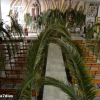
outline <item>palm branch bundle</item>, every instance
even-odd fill
[[[100,42],[100,23],[97,23],[92,26],[93,27],[88,27],[87,30],[86,37],[86,41],[88,45],[87,45],[93,53],[95,55],[96,53],[96,55],[99,59],[100,53],[100,44],[99,46]],[[96,38],[92,37],[94,36],[94,32],[98,33],[97,34],[97,37]],[[93,42],[94,42],[94,43],[93,44]]]
[[[13,56],[17,53],[15,52],[18,52],[19,48],[20,43],[19,45],[20,42],[24,42],[24,37],[21,36],[25,36],[23,34],[23,30],[21,26],[21,25],[18,24],[17,20],[13,18],[10,16],[9,16],[11,20],[11,26],[4,24],[6,23],[1,22],[0,25],[0,33],[2,37],[1,36],[2,40],[2,44],[5,44],[5,47],[2,48],[6,48],[8,53],[9,59],[8,59],[9,61],[12,57]],[[16,33],[19,37],[16,38],[14,34]],[[2,65],[3,68],[2,69],[6,68],[5,67],[6,62],[3,67]],[[0,48],[1,51],[3,49],[1,48]],[[1,70],[0,70],[1,72],[3,71]],[[4,58],[3,60],[5,60]]]

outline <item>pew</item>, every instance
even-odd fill
[[[100,79],[94,79],[91,81],[95,84],[97,84],[97,85],[100,89]],[[76,79],[74,77],[72,80],[73,85],[74,84],[76,84]],[[96,96],[100,96],[100,90],[96,90],[97,93]]]
[[[5,72],[6,77],[9,77],[9,75],[17,75],[18,78],[20,75],[25,73],[25,70],[4,70]]]
[[[91,81],[95,84],[100,85],[100,79],[94,79]],[[73,84],[75,84],[77,79],[73,78],[72,81]]]
[[[98,68],[99,70],[100,66],[100,63],[86,63],[86,67],[88,67],[90,71],[91,68]]]
[[[89,41],[90,44],[96,44],[98,41],[100,44],[100,39],[99,41],[93,40]]]
[[[99,98],[100,94],[100,90],[98,90],[96,96],[98,96]]]
[[[17,75],[17,79],[20,75],[22,75],[27,71],[23,70],[4,70],[5,72],[6,78],[8,78],[10,74],[11,75]],[[40,69],[38,73],[41,75],[43,73],[42,69],[41,71]]]
[[[15,62],[18,61],[26,61],[26,56],[18,56],[14,57]]]
[[[21,47],[26,48],[30,47],[29,46],[29,44],[25,43],[23,43],[22,42]]]
[[[100,70],[88,70],[89,74],[93,76],[95,79],[95,76],[100,74]],[[69,73],[72,74],[72,72]]]
[[[88,51],[86,51],[84,52],[86,56],[94,57],[93,53]]]
[[[21,55],[26,55],[28,53],[26,52],[19,52],[16,54]]]
[[[83,60],[87,63],[96,63],[97,62],[97,58],[86,58]]]
[[[3,94],[16,95],[17,91],[17,89],[0,89],[0,94],[2,95]],[[36,96],[40,93],[35,91],[35,90],[32,90],[32,96]]]
[[[18,50],[22,51],[20,50],[24,51],[28,50],[28,48],[21,48]]]
[[[16,77],[12,78],[8,78],[2,77],[0,79],[0,87],[2,87],[6,82],[8,84],[9,83],[13,85],[13,89],[14,87],[17,83],[22,83],[23,82],[23,78],[14,78]]]
[[[97,60],[97,57],[91,56],[87,56],[87,54],[85,58],[89,59],[96,58]]]
[[[11,67],[12,70],[15,66],[15,68],[18,67],[22,69],[24,69],[22,68],[26,66],[26,62],[24,61],[17,61],[13,62],[9,62],[9,63]]]
[[[84,44],[83,41],[84,40],[73,40],[74,43],[80,44]]]
[[[89,49],[84,45],[79,45],[81,49],[85,50],[83,51],[88,51]]]
[[[100,74],[100,70],[90,70],[88,71],[90,75],[91,74],[95,79],[95,76]]]

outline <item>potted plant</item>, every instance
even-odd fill
[[[24,28],[24,32],[27,37],[28,35],[28,28]]]
[[[30,31],[29,28],[30,30],[30,26],[32,22],[32,16],[31,18],[30,14],[26,13],[28,14],[24,14],[24,18],[25,26],[24,31],[26,36],[28,36],[28,32]]]

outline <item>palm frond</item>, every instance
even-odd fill
[[[26,64],[27,69],[25,77],[25,80],[22,85],[21,89],[19,89],[17,96],[16,95],[17,100],[20,100],[22,96],[22,94],[25,90],[27,93],[27,88],[28,88],[28,91],[32,91],[32,89],[33,85],[34,87],[36,83],[37,84],[39,83],[36,81],[40,79],[39,71],[41,68],[41,63],[43,63],[43,59],[45,55],[44,56],[45,46],[47,42],[46,41],[48,40],[44,39],[45,37],[44,33],[41,33],[39,37],[38,36],[39,39],[35,41],[33,41],[29,47],[27,58],[27,66]],[[33,84],[32,87],[31,87],[29,89],[28,86],[31,84]],[[36,85],[36,87],[33,89],[37,89],[37,87],[39,85]],[[23,95],[26,96],[26,95],[27,94]]]
[[[9,59],[6,59],[9,61],[13,55],[14,56],[16,53],[17,51],[18,53],[19,47],[18,49],[18,44],[15,42],[20,40],[18,39],[20,38],[21,41],[24,41],[24,38],[22,36],[23,32],[22,27],[16,22],[18,21],[16,21],[11,17],[10,17],[12,21],[12,25],[13,29],[15,29],[18,34],[19,34],[19,38],[17,38],[13,37],[12,34],[13,33],[10,26],[2,22],[0,24],[0,33],[2,37],[3,42],[5,45],[5,47],[3,48],[7,49],[8,55],[9,55]],[[5,67],[6,66],[2,66],[4,70]]]
[[[82,49],[81,45],[77,44],[75,44],[76,47],[78,52],[79,52],[81,58],[84,59],[85,58],[85,54],[83,49]]]
[[[77,79],[77,83],[80,91],[82,92],[84,99],[85,100],[93,100],[95,97],[96,92],[95,91],[94,84],[92,82],[92,77],[90,77],[90,76],[82,59],[79,54],[78,52],[77,54],[77,52],[73,47],[68,45],[60,39],[55,39],[54,42],[55,40],[57,44],[58,43],[64,51],[63,51],[67,56],[68,64],[71,66],[68,67],[71,71],[76,79]]]
[[[90,41],[90,46],[89,44],[90,48],[90,49],[93,53],[94,55],[96,51],[96,53],[98,58],[99,58],[99,54],[100,50],[99,48],[100,48],[99,42],[100,44],[100,23],[97,23],[95,24],[91,27],[92,28],[88,27],[86,37],[87,41],[86,42]],[[94,37],[94,32],[98,33],[97,34],[97,37],[93,40],[92,40]],[[92,41],[96,42],[93,44],[91,44],[91,40]]]
[[[41,85],[51,85],[57,87],[64,92],[70,96],[68,97],[72,100],[78,100],[78,99],[75,92],[73,85],[69,84],[65,84],[65,83],[61,81],[51,77],[47,77],[47,75],[45,78],[41,80]]]
[[[23,39],[22,36],[24,36],[23,30],[21,25],[18,23],[17,19],[15,19],[10,16],[9,16],[11,20],[11,32],[15,31],[13,32],[16,33],[17,33],[19,37],[19,38]]]

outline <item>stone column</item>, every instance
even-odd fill
[[[98,11],[97,17],[100,17],[100,6],[99,4]]]

